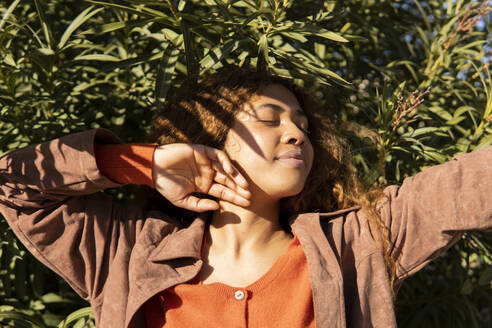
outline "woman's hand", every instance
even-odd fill
[[[220,200],[224,200],[242,206],[249,206],[250,193],[247,189],[248,184],[245,179],[233,165],[225,152],[208,146],[193,144],[183,144],[177,143],[157,147],[154,154],[153,177],[155,188],[175,206],[198,212],[218,209],[219,205],[216,201],[208,199],[201,199],[192,193],[210,194]]]

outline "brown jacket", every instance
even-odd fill
[[[38,259],[65,279],[79,295],[91,302],[98,327],[144,327],[142,305],[155,294],[169,287],[192,279],[201,269],[200,249],[207,213],[186,224],[161,212],[119,206],[100,190],[118,185],[100,174],[94,158],[93,142],[110,143],[121,142],[108,130],[98,129],[68,136],[49,142],[15,151],[0,159],[0,210],[19,239]],[[391,186],[385,189],[387,198],[378,204],[379,215],[390,229],[390,240],[394,246],[393,255],[398,265],[398,279],[402,279],[420,269],[460,238],[460,231],[475,229],[488,230],[492,225],[492,146],[470,154],[458,156],[448,163],[427,169],[414,177],[406,179],[401,187]],[[382,254],[372,236],[364,213],[356,207],[329,213],[306,213],[293,216],[290,225],[298,237],[307,258],[313,294],[316,327],[396,327],[390,288]],[[213,327],[220,327],[220,323],[209,323]]]

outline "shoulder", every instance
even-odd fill
[[[332,220],[336,218],[345,218],[351,214],[356,214],[360,211],[361,207],[359,206],[354,206],[347,208],[329,212],[323,212],[319,213],[320,220],[323,221],[328,221]]]

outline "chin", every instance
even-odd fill
[[[301,193],[304,187],[304,183],[302,184],[298,184],[289,186],[285,186],[285,185],[281,188],[276,189],[271,191],[270,195],[274,198],[280,199],[295,196]]]

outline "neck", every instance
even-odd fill
[[[278,201],[267,203],[252,202],[252,205],[246,208],[235,205],[221,200],[219,210],[214,212],[210,225],[207,244],[218,253],[226,252],[238,259],[243,254],[250,252],[258,252],[272,246],[291,238],[281,227],[279,221],[279,206]]]

